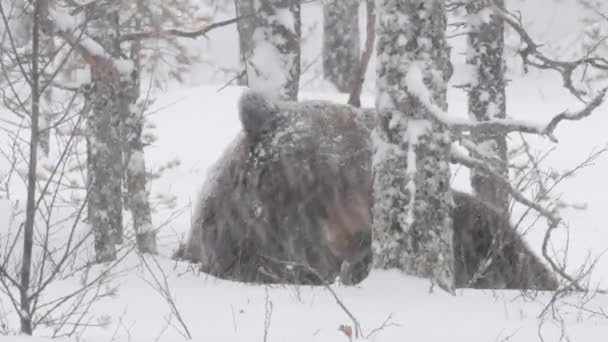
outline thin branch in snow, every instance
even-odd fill
[[[268,288],[266,286],[265,291],[265,312],[264,325],[264,329],[263,342],[267,342],[268,338],[268,334],[270,327],[271,320],[273,311],[273,304],[269,296]]]
[[[511,185],[510,182],[484,162],[475,158],[470,157],[460,151],[454,146],[452,146],[451,157],[451,162],[463,165],[472,169],[478,170],[486,174],[498,183],[504,186],[507,191],[512,195],[514,199],[522,204],[535,210],[549,221],[551,225],[557,226],[562,219],[555,213],[550,211],[525,197],[525,196]]]
[[[323,286],[332,296],[336,301],[338,305],[347,315],[351,320],[355,329],[355,337],[358,338],[361,336],[364,336],[363,331],[359,322],[355,315],[350,311],[331,286],[331,284],[327,282],[323,282]],[[268,256],[263,257],[278,264],[286,265],[284,267],[301,267],[307,271],[314,275],[319,279],[323,279],[319,272],[307,264],[301,263],[284,261],[273,258]],[[272,276],[271,273],[267,275]]]
[[[176,330],[181,334],[188,339],[191,340],[192,336],[188,327],[179,309],[174,296],[169,285],[168,278],[162,267],[154,255],[141,255],[140,259],[144,267],[149,273],[152,279],[153,280],[142,279],[157,291],[170,307],[172,316],[176,318],[183,331]],[[158,276],[146,258],[150,257],[154,267],[158,269]]]
[[[551,135],[557,126],[562,120],[566,120],[573,121],[580,120],[587,117],[591,115],[595,109],[599,107],[602,104],[608,88],[604,88],[586,107],[581,110],[577,112],[572,113],[564,112],[554,117],[545,128],[546,135]]]
[[[564,120],[574,121],[583,119],[591,115],[603,102],[608,88],[603,89],[582,109],[576,112],[563,112],[557,115],[547,124],[536,124],[521,120],[507,119],[493,119],[477,122],[466,119],[455,118],[450,116],[447,112],[432,102],[430,94],[424,83],[422,70],[418,63],[412,63],[406,77],[407,86],[411,94],[426,107],[434,119],[456,132],[470,131],[474,129],[478,130],[488,135],[499,135],[514,132],[519,132],[547,136],[551,141],[556,142],[558,141],[554,135],[554,131],[560,122]],[[398,99],[397,94],[393,93],[390,95],[394,99]]]
[[[560,73],[562,77],[564,87],[580,100],[584,102],[582,97],[586,92],[576,89],[572,79],[574,71],[579,67],[584,66],[590,66],[600,70],[608,70],[608,58],[587,55],[581,58],[571,61],[562,61],[551,58],[539,51],[541,45],[534,41],[523,26],[520,19],[509,13],[506,9],[493,4],[492,8],[493,12],[507,23],[520,37],[526,46],[522,49],[520,49],[519,53],[525,66],[530,65],[539,69],[550,70],[554,70]]]
[[[548,228],[543,238],[542,251],[543,258],[547,261],[553,270],[569,283],[569,287],[582,292],[586,291],[584,287],[575,279],[567,274],[564,268],[557,265],[550,256],[547,249],[549,240],[554,229],[556,229],[562,220],[555,210],[551,211],[543,207],[538,203],[527,198],[519,191],[512,186],[510,182],[489,166],[485,162],[468,156],[459,151],[453,144],[451,154],[451,162],[460,164],[481,171],[500,184],[504,186],[514,199],[524,205],[536,211],[548,220]]]
[[[482,130],[484,133],[493,135],[500,134],[504,134],[514,132],[518,132],[541,135],[547,136],[553,142],[558,142],[558,139],[555,137],[554,132],[560,122],[564,120],[573,121],[580,120],[589,116],[603,103],[608,88],[604,88],[582,109],[576,112],[569,112],[565,111],[557,115],[550,120],[548,124],[544,125],[540,125],[518,120],[506,119],[496,119],[475,123],[469,127],[456,125],[456,128],[462,130],[469,130],[473,128]]]
[[[251,14],[213,23],[197,30],[191,31],[187,31],[176,29],[164,29],[130,33],[121,35],[120,40],[121,42],[154,38],[173,37],[196,39],[202,36],[205,37],[210,32],[215,29],[221,28],[238,22],[240,20],[252,16]]]

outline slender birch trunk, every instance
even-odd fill
[[[19,311],[21,333],[32,335],[33,331],[32,320],[32,308],[30,294],[33,249],[34,243],[34,229],[36,213],[36,183],[37,179],[36,175],[39,143],[40,95],[39,53],[40,23],[40,8],[41,0],[36,0],[33,5],[34,6],[32,36],[32,66],[30,78],[31,96],[31,116],[29,161],[27,179],[27,192],[26,215],[23,231],[23,250],[20,274],[19,293],[20,291]]]

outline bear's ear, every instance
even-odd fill
[[[270,96],[258,91],[248,90],[241,95],[239,102],[239,115],[243,128],[248,135],[255,136],[264,132],[273,127],[280,114],[280,110],[278,104]]]

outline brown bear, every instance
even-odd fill
[[[323,284],[334,281],[338,275],[343,283],[356,284],[367,276],[372,265],[371,240],[372,143],[370,135],[375,119],[374,110],[360,110],[354,107],[321,101],[283,102],[254,91],[245,91],[239,102],[239,114],[243,129],[210,172],[195,210],[192,229],[188,241],[178,254],[183,258],[200,263],[202,271],[222,278],[246,282],[268,283]],[[455,206],[453,212],[457,287],[495,288],[555,289],[557,284],[553,276],[511,227],[507,217],[469,195],[454,191]]]
[[[217,163],[201,194],[200,203],[195,210],[192,230],[185,251],[185,257],[201,263],[201,270],[219,277],[248,282],[264,282],[316,284],[335,281],[344,261],[356,266],[363,259],[369,260],[363,265],[371,265],[371,234],[369,210],[371,185],[369,163],[371,156],[368,128],[365,122],[358,118],[361,112],[353,108],[331,105],[323,102],[291,103],[275,102],[256,92],[245,92],[239,102],[239,112],[243,130]],[[349,282],[358,282],[364,277],[369,266],[359,271],[360,277]]]

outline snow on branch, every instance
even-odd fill
[[[456,125],[454,128],[461,131],[473,129],[478,129],[487,134],[494,135],[515,132],[520,132],[547,136],[553,143],[559,140],[555,137],[554,132],[560,122],[564,120],[571,121],[580,120],[589,116],[603,103],[608,88],[603,88],[596,97],[580,110],[575,112],[569,112],[565,111],[557,115],[550,120],[548,124],[544,125],[535,124],[520,120],[504,119],[494,119],[486,121],[475,122],[465,125]]]
[[[113,70],[122,75],[130,75],[134,69],[134,65],[131,60],[114,58],[106,51],[104,47],[86,34],[78,21],[70,14],[55,8],[49,8],[48,13],[48,19],[51,25],[59,30],[63,38],[67,40],[70,45],[76,47],[90,65],[98,67],[102,67],[107,65],[111,65]]]
[[[200,29],[192,31],[186,31],[175,29],[164,29],[154,30],[124,34],[119,38],[121,42],[147,39],[152,38],[177,37],[195,39],[202,36],[206,37],[206,34],[215,29],[227,26],[236,23],[240,20],[247,17],[251,16],[253,15],[247,15],[238,17],[221,21],[210,24]]]
[[[561,61],[548,57],[539,51],[541,44],[536,43],[524,28],[520,19],[516,17],[500,6],[495,5],[491,8],[497,16],[504,20],[520,37],[526,46],[518,52],[519,53],[525,66],[530,65],[539,69],[554,70],[560,73],[562,77],[564,87],[570,91],[575,96],[582,101],[582,96],[587,94],[584,91],[576,89],[572,80],[574,71],[581,66],[590,66],[597,69],[608,71],[608,59],[596,56],[591,56],[592,48],[584,57],[570,61]]]
[[[422,67],[421,63],[413,62],[410,67],[406,77],[406,81],[409,94],[413,96],[425,106],[435,120],[445,125],[453,131],[460,132],[474,130],[478,130],[488,135],[497,135],[518,132],[547,136],[552,142],[557,142],[557,138],[553,134],[556,128],[561,121],[566,120],[571,121],[580,120],[589,116],[603,103],[608,88],[603,89],[582,109],[576,112],[562,112],[551,119],[549,123],[545,124],[538,124],[520,120],[510,119],[493,119],[485,121],[474,121],[467,119],[456,118],[452,117],[443,109],[433,103],[430,93],[424,82]],[[395,93],[391,94],[394,99],[398,98]]]

